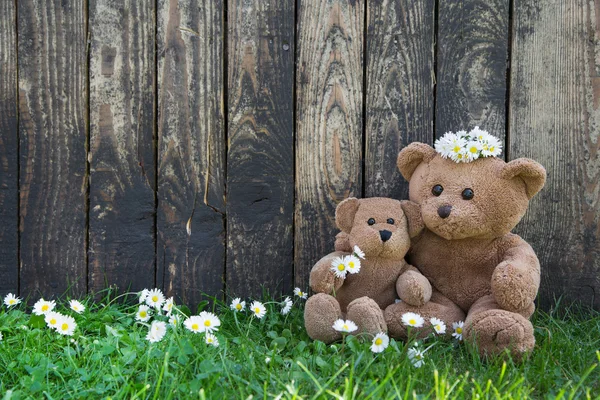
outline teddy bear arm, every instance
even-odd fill
[[[422,306],[430,300],[432,293],[432,288],[428,279],[422,274],[415,267],[408,265],[408,268],[399,277],[396,283],[396,290],[401,300],[412,306]]]
[[[320,259],[312,268],[309,278],[309,284],[314,293],[320,293],[331,294],[334,290],[338,290],[343,284],[344,280],[335,276],[334,272],[331,269],[332,262],[336,257],[340,257],[349,254],[342,252],[336,251]]]
[[[495,269],[492,276],[492,292],[498,304],[503,308],[509,311],[518,312],[531,306],[536,298],[540,283],[540,263],[535,253],[529,244],[522,240],[519,244],[507,250],[504,255],[502,262],[499,263]]]

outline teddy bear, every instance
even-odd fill
[[[404,301],[415,306],[424,305],[431,297],[431,286],[428,280],[414,268],[407,264],[404,258],[410,246],[410,237],[417,235],[422,227],[418,205],[407,201],[402,201],[386,198],[369,198],[365,199],[349,198],[340,203],[336,208],[335,221],[341,232],[337,235],[335,245],[336,251],[320,259],[311,270],[309,281],[310,287],[315,294],[307,300],[304,315],[307,333],[312,339],[330,343],[342,338],[341,333],[332,328],[337,319],[349,319],[357,325],[359,333],[371,335],[387,331],[383,310],[399,297]],[[334,261],[349,255],[356,251],[365,258],[360,263],[360,271],[341,277],[336,274]],[[405,215],[404,209],[410,212]]]
[[[424,228],[412,241],[412,246],[406,259],[423,274],[433,286],[432,298],[423,305],[415,306],[406,302],[389,305],[383,314],[391,337],[406,338],[407,329],[402,322],[402,315],[407,312],[415,312],[425,317],[426,323],[422,330],[428,331],[428,317],[436,317],[448,321],[446,314],[448,307],[457,306],[462,312],[451,317],[455,321],[464,320],[464,327],[458,329],[465,341],[475,343],[482,356],[498,354],[507,350],[517,359],[533,349],[535,342],[532,325],[529,319],[534,310],[534,303],[540,283],[540,264],[532,247],[524,239],[510,232],[522,218],[532,197],[542,189],[546,180],[546,172],[542,165],[530,159],[520,158],[508,162],[493,156],[477,157],[487,145],[474,142],[471,155],[465,148],[465,140],[457,142],[461,135],[455,135],[451,144],[442,149],[421,143],[411,143],[398,154],[397,165],[402,175],[409,183],[409,199],[419,205]],[[460,160],[471,156],[475,154],[472,160]]]

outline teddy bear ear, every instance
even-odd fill
[[[546,181],[546,169],[540,164],[533,160],[525,158],[520,158],[509,162],[504,166],[501,172],[501,177],[509,180],[517,177],[523,180],[526,186],[526,193],[529,199],[530,199],[542,189]]]
[[[336,209],[335,218],[336,223],[339,229],[349,234],[351,230],[354,223],[354,218],[359,206],[359,200],[356,198],[348,198],[339,203]]]
[[[407,200],[401,200],[401,206],[403,211],[406,217],[408,225],[408,232],[410,237],[413,238],[419,235],[422,231],[425,226],[422,218],[420,204]]]
[[[399,152],[397,160],[397,165],[403,177],[408,181],[409,181],[416,168],[423,162],[429,162],[435,157],[436,153],[435,149],[425,143],[413,142]]]

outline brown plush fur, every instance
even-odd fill
[[[308,333],[311,338],[329,343],[341,338],[341,334],[332,328],[335,319],[343,318],[350,319],[358,325],[358,333],[375,334],[388,331],[383,314],[383,309],[396,301],[399,295],[402,300],[414,305],[421,305],[430,300],[432,290],[428,280],[415,269],[407,264],[404,258],[410,246],[410,233],[416,235],[420,232],[419,227],[418,206],[407,201],[401,202],[393,199],[377,198],[362,199],[350,198],[339,204],[336,211],[336,223],[342,231],[336,238],[336,252],[329,254],[316,263],[310,274],[310,286],[316,294],[308,299],[305,309],[305,325]],[[365,254],[365,259],[361,261],[360,273],[347,275],[345,280],[336,277],[331,269],[331,263],[336,257],[350,254],[356,244]],[[387,241],[383,241],[380,232],[384,230],[391,232],[391,236]],[[416,221],[416,226],[410,228],[408,220]],[[375,219],[375,224],[368,225],[369,218]],[[403,210],[414,216],[407,219]],[[389,217],[395,220],[393,224],[388,222]]]
[[[391,336],[403,337],[406,333],[400,321],[401,314],[410,311],[443,319],[457,321],[466,312],[464,339],[476,343],[482,355],[499,353],[508,348],[516,358],[534,347],[533,329],[529,320],[534,308],[534,302],[540,283],[540,264],[532,248],[520,237],[510,232],[522,218],[532,197],[543,187],[546,177],[545,168],[531,159],[518,159],[507,163],[495,157],[482,158],[469,163],[456,163],[448,159],[444,159],[429,146],[421,143],[413,143],[401,151],[398,158],[398,166],[402,174],[409,182],[409,199],[420,205],[422,218],[426,228],[414,239],[408,259],[431,283],[439,293],[432,297],[432,303],[417,308],[406,304],[390,305],[384,313]],[[462,192],[469,187],[475,195],[469,200],[463,199]],[[441,195],[435,196],[431,190],[436,184],[444,187]],[[460,313],[454,308],[449,319],[445,307],[452,308],[452,304],[458,306]]]

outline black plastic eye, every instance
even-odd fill
[[[439,196],[441,195],[443,191],[443,187],[440,185],[435,185],[432,189],[432,194],[435,196]]]
[[[395,222],[393,218],[388,218],[387,221],[387,223],[393,225]]]
[[[464,190],[463,189],[462,196],[464,200],[470,200],[474,197],[474,193],[472,189],[468,188]]]
[[[375,220],[374,218],[369,218],[369,220],[367,221],[369,225],[374,225],[376,221]]]

